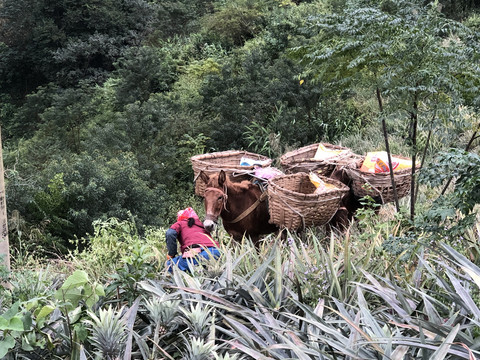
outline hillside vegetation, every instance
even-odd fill
[[[195,201],[192,190],[193,178],[189,157],[196,154],[242,148],[277,159],[288,150],[320,141],[346,145],[359,154],[385,148],[382,120],[390,139],[392,153],[420,159],[430,168],[433,155],[450,148],[471,150],[476,148],[478,124],[476,109],[478,99],[477,30],[479,22],[474,5],[460,5],[454,1],[428,4],[411,2],[325,1],[167,1],[84,1],[77,4],[59,1],[38,1],[31,7],[28,1],[3,1],[0,41],[2,55],[0,89],[2,130],[12,242],[63,252],[68,248],[68,240],[92,234],[93,221],[113,217],[124,220],[133,216],[140,231],[149,226],[169,225],[177,209]],[[446,168],[445,177],[462,177]],[[459,155],[467,165],[471,160]],[[454,168],[463,168],[447,161]]]
[[[12,272],[2,271],[0,304],[0,359],[25,359],[474,359],[480,356],[480,267],[478,205],[480,198],[479,114],[480,106],[480,20],[477,1],[263,0],[83,0],[4,0],[0,2],[0,110]],[[248,240],[236,245],[220,230],[223,257],[192,273],[166,274],[164,234],[179,209],[191,205],[202,215],[202,200],[194,195],[193,172],[189,159],[192,155],[240,148],[270,157],[276,166],[283,153],[318,141],[345,146],[358,154],[386,149],[422,163],[409,196],[376,209],[362,208],[347,233],[327,236],[323,228],[308,229],[283,241],[272,233],[257,250]]]

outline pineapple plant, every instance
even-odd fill
[[[127,335],[126,321],[123,317],[123,308],[116,312],[110,305],[107,309],[100,309],[98,316],[91,312],[89,312],[90,319],[84,321],[90,329],[92,334],[90,340],[93,346],[96,350],[95,353],[99,358],[107,360],[117,360],[121,359],[124,351]]]

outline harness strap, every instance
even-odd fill
[[[262,193],[258,199],[248,208],[242,213],[233,220],[232,221],[228,221],[222,220],[225,222],[232,224],[236,223],[240,221],[250,214],[254,210],[258,207],[258,205],[266,199],[268,195],[267,192],[262,192]]]

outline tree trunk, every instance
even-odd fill
[[[432,132],[431,128],[428,133],[428,134],[425,147],[423,153],[420,168],[421,169],[423,168],[426,158],[430,140]],[[416,202],[418,194],[419,185],[417,182],[415,189],[415,202]],[[432,120],[433,122],[433,119]]]
[[[398,196],[396,189],[396,185],[394,176],[390,150],[388,138],[388,134],[387,132],[385,119],[383,115],[383,103],[380,90],[377,85],[376,91],[377,99],[382,120],[382,126],[385,143],[386,150],[388,159],[388,164],[390,171],[390,177],[392,185],[394,197],[395,204],[397,212],[400,210]]]
[[[415,93],[413,105],[413,111],[411,114],[411,135],[412,157],[411,184],[410,187],[411,195],[410,214],[410,218],[413,222],[415,214],[415,198],[416,200],[415,191],[415,181],[417,145],[417,138],[418,116],[418,109],[417,94]]]
[[[2,154],[1,131],[0,129],[0,264],[4,266],[10,272],[10,259],[9,250],[8,229],[5,192],[4,179],[3,157]]]

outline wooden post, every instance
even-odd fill
[[[0,265],[5,266],[7,270],[10,270],[10,255],[9,250],[8,229],[6,203],[5,186],[4,181],[3,152],[1,138],[1,128],[0,130]]]

